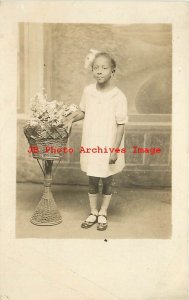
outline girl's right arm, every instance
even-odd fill
[[[65,118],[63,122],[64,128],[68,129],[67,130],[67,132],[70,132],[73,122],[76,122],[80,120],[84,119],[84,117],[85,113],[80,110],[77,111],[72,113],[67,117]]]
[[[85,113],[79,109],[78,110],[70,114],[69,116],[65,117],[63,121],[64,127],[68,127],[66,126],[70,127],[74,121],[75,122],[76,122],[80,120],[84,119]]]
[[[73,117],[72,122],[76,122],[80,120],[84,119],[85,113],[83,111],[79,110],[78,109],[78,113]]]

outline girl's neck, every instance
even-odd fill
[[[103,92],[108,91],[114,88],[115,87],[113,83],[109,81],[110,82],[106,82],[101,84],[100,85],[97,81],[96,85],[96,89]]]

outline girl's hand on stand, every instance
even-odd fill
[[[68,133],[70,132],[72,127],[73,119],[69,120],[67,120],[63,123],[64,127]]]
[[[117,159],[117,154],[118,153],[114,152],[110,154],[109,163],[110,164],[115,164],[115,163]]]

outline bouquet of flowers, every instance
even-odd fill
[[[46,153],[45,151],[46,147],[52,146],[55,148],[59,148],[65,146],[67,142],[70,131],[70,126],[65,125],[67,121],[76,115],[78,110],[78,106],[74,104],[67,104],[61,103],[57,100],[49,101],[47,100],[47,96],[43,89],[43,93],[37,93],[31,100],[31,117],[24,127],[24,133],[31,147],[35,147],[39,150],[34,153],[32,152],[34,158],[45,158],[60,157],[62,153]]]

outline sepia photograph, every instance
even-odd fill
[[[77,239],[102,239],[106,241],[110,239],[170,239],[172,235],[172,108],[172,25],[168,23],[115,24],[91,23],[46,23],[18,22],[17,75],[17,123],[16,194],[16,238]]]
[[[3,1],[0,6],[0,83],[0,124],[1,132],[0,159],[0,300],[188,300],[188,119],[189,33],[188,3],[181,1],[79,1],[46,1],[18,1]]]

